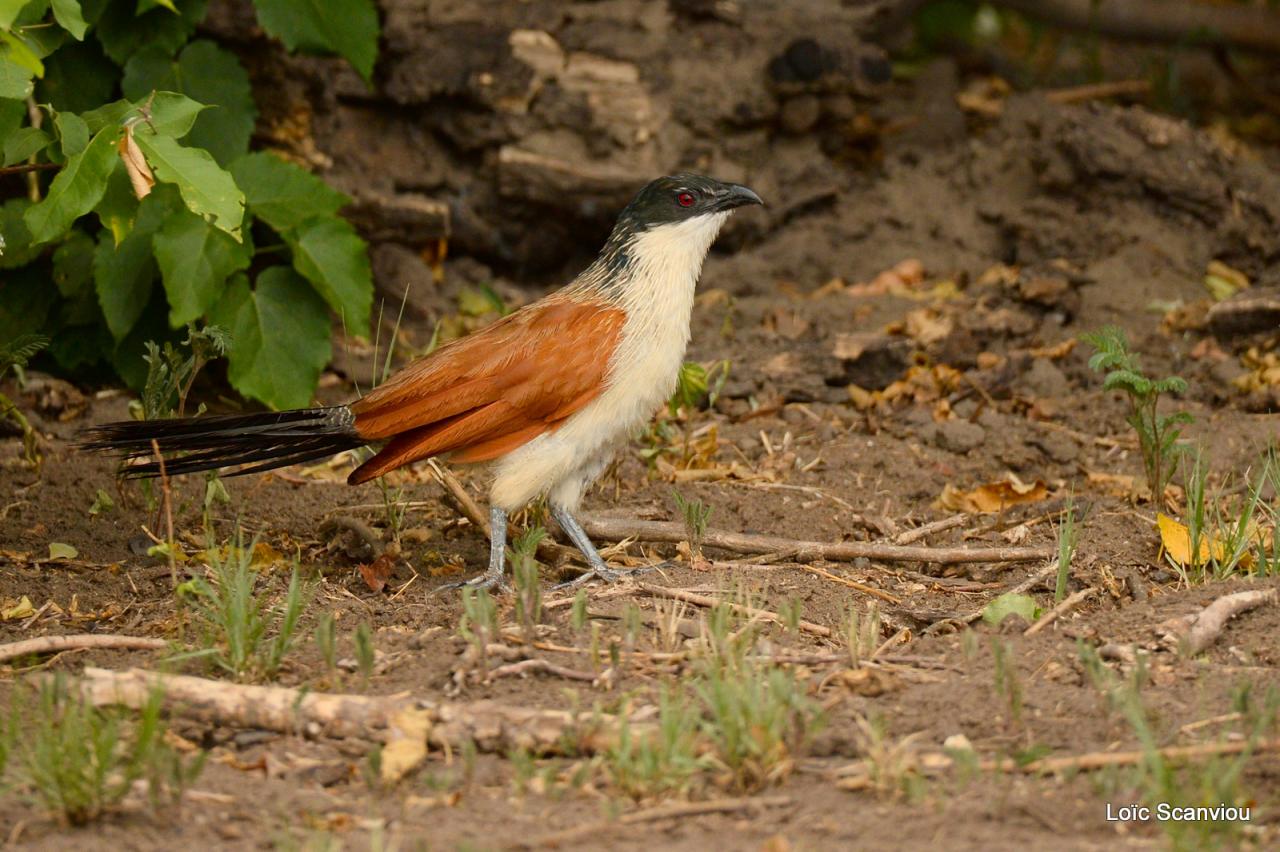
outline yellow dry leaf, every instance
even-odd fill
[[[132,125],[126,125],[124,134],[118,145],[118,153],[123,163],[135,194],[138,199],[142,199],[149,195],[156,181],[140,149],[134,139]]]
[[[922,345],[928,345],[942,340],[948,337],[953,329],[953,322],[948,318],[931,309],[923,308],[907,313],[904,323],[906,335]]]
[[[974,513],[995,513],[1016,505],[1040,501],[1048,497],[1048,487],[1042,479],[1026,484],[1011,473],[1005,480],[984,484],[968,491],[962,490],[948,483],[938,501],[940,507],[954,511]]]
[[[1162,513],[1157,513],[1157,527],[1160,534],[1162,551],[1180,566],[1192,565],[1190,532],[1187,526]],[[1205,564],[1212,560],[1223,562],[1231,558],[1227,542],[1219,535],[1207,532],[1202,534],[1199,543],[1199,557],[1195,564]],[[1263,530],[1255,525],[1247,532],[1250,542],[1269,546],[1272,531]],[[1239,565],[1246,570],[1253,565],[1253,553],[1247,550],[1239,556]]]
[[[35,614],[35,609],[28,597],[24,595],[15,603],[0,611],[0,620],[6,621],[27,618]]]
[[[1221,301],[1250,286],[1249,278],[1244,273],[1217,260],[1212,260],[1207,266],[1203,282],[1214,301]]]
[[[407,709],[393,715],[389,721],[389,735],[387,743],[382,750],[380,775],[383,782],[394,783],[425,760],[428,752],[428,738],[432,725],[429,710]]]

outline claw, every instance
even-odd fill
[[[502,593],[509,593],[514,591],[503,575],[496,575],[486,572],[485,574],[463,581],[459,581],[442,584],[436,588],[434,594],[439,594],[448,591],[456,591],[466,588],[477,589],[492,589]]]

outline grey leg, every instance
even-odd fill
[[[552,515],[586,559],[591,569],[563,587],[575,587],[597,578],[610,582],[615,582],[627,575],[608,567],[577,520],[565,509],[552,505],[551,510]]]
[[[507,590],[508,586],[504,577],[507,529],[507,515],[505,511],[493,505],[490,509],[491,534],[490,539],[490,559],[488,568],[485,574],[470,581],[446,584],[440,589],[477,588]]]

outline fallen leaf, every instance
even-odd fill
[[[71,545],[59,542],[53,542],[49,544],[49,559],[53,560],[66,559],[74,559],[79,555],[77,549]]]
[[[6,621],[27,618],[35,614],[35,609],[28,597],[24,595],[14,604],[0,611],[0,620]]]
[[[1250,281],[1247,275],[1217,260],[1209,261],[1203,281],[1204,285],[1209,292],[1214,301],[1222,301],[1232,296],[1236,293],[1250,286]]]
[[[419,765],[426,759],[428,751],[428,738],[432,724],[429,710],[407,709],[392,715],[388,725],[388,740],[382,751],[380,777],[383,782],[394,783]]]
[[[102,488],[97,489],[95,498],[88,511],[90,515],[95,516],[105,511],[112,510],[115,506],[114,501],[108,493]]]
[[[952,332],[954,325],[951,319],[941,315],[936,311],[926,308],[922,308],[910,312],[906,315],[904,323],[905,334],[922,345],[928,345],[946,339]]]
[[[395,557],[389,552],[385,552],[374,559],[371,563],[357,565],[359,572],[366,583],[373,592],[378,593],[384,589],[394,569]]]
[[[984,484],[967,491],[959,489],[950,484],[946,485],[938,502],[942,508],[958,511],[976,513],[996,513],[1016,505],[1040,501],[1048,497],[1048,488],[1044,481],[1038,479],[1030,483],[1024,483],[1013,474],[1009,474],[1005,480]]]
[[[1185,567],[1193,564],[1191,538],[1189,528],[1173,518],[1162,513],[1157,513],[1157,526],[1160,535],[1162,552],[1179,565]],[[1228,549],[1229,543],[1216,533],[1207,531],[1201,534],[1198,548],[1199,557],[1194,564],[1203,565],[1212,561],[1225,562],[1234,555]],[[1255,524],[1247,534],[1251,547],[1255,544],[1269,545],[1270,535]],[[1253,554],[1250,548],[1239,554],[1239,565],[1247,570],[1253,564]]]
[[[1019,615],[1030,623],[1039,618],[1041,610],[1034,598],[1024,594],[1006,593],[991,601],[983,608],[982,617],[986,623],[997,626],[1006,618],[1011,615]]]
[[[1098,486],[1104,493],[1118,498],[1131,499],[1138,495],[1140,491],[1136,478],[1132,475],[1116,474],[1102,472],[1088,471],[1086,480],[1091,484]]]

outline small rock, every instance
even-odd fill
[[[875,333],[851,333],[837,335],[833,355],[843,363],[844,372],[840,379],[842,383],[853,383],[866,390],[882,390],[901,376],[909,364],[911,345],[903,339]]]
[[[1022,385],[1029,394],[1037,398],[1046,398],[1050,399],[1059,398],[1066,395],[1069,390],[1069,383],[1066,377],[1059,368],[1046,359],[1036,358],[1032,362],[1030,367],[1022,379]]]
[[[1236,379],[1243,375],[1246,371],[1236,359],[1226,359],[1215,364],[1209,369],[1209,374],[1214,383],[1220,386],[1229,388]]]
[[[1075,461],[1079,454],[1079,448],[1074,440],[1063,434],[1056,432],[1051,432],[1046,434],[1037,436],[1031,439],[1031,443],[1038,447],[1054,462],[1065,464]]]
[[[964,420],[953,419],[937,424],[937,430],[934,436],[934,441],[940,448],[961,454],[969,452],[982,445],[985,440],[986,432],[982,427]]]
[[[796,135],[800,135],[809,132],[817,123],[821,114],[821,103],[815,95],[802,94],[786,100],[782,107],[779,118],[779,123],[786,132]]]

